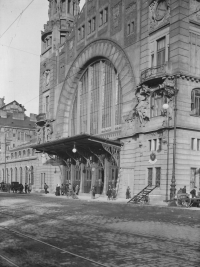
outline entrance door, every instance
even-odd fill
[[[104,169],[102,167],[98,167],[96,171],[97,171],[96,174],[96,183],[95,181],[96,193],[98,194],[102,194],[103,190],[104,180]]]
[[[92,173],[92,171],[90,167],[84,167],[84,193],[89,193],[91,189]]]
[[[79,166],[75,168],[75,176],[74,185],[73,183],[74,191],[76,186],[78,183],[80,189],[81,174],[81,168],[80,170]]]

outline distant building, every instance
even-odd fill
[[[105,193],[109,184],[117,187],[118,196],[125,197],[126,187],[130,186],[132,195],[136,194],[146,186],[157,187],[151,194],[151,199],[155,198],[163,201],[173,197],[177,189],[186,185],[188,193],[194,186],[200,187],[199,172],[200,144],[200,106],[199,102],[200,88],[199,83],[200,63],[200,50],[199,42],[200,38],[199,1],[193,0],[182,1],[156,0],[88,0],[81,11],[79,11],[79,1],[66,0],[61,1],[49,1],[49,21],[45,25],[42,34],[42,48],[40,68],[39,113],[37,120],[37,145],[32,147],[51,158],[47,166],[58,166],[59,173],[54,178],[54,183],[71,182],[75,184],[80,184],[80,192],[88,193],[92,185],[96,186],[98,192]],[[39,180],[44,181],[44,174],[41,170]],[[48,183],[53,179],[45,173]]]
[[[1,146],[0,159],[0,181],[9,182],[14,181],[23,182],[27,181],[29,176],[33,185],[34,183],[33,179],[35,168],[35,163],[29,160],[36,160],[35,152],[26,144],[36,142],[36,114],[30,114],[30,117],[26,116],[24,107],[16,101],[12,101],[11,103],[7,104],[4,103],[4,98],[0,98],[0,142]]]

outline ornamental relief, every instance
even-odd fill
[[[113,7],[111,13],[112,17],[111,24],[111,34],[113,35],[120,31],[121,31],[122,17],[122,5],[121,0],[118,4]]]
[[[196,21],[200,23],[200,0],[190,0],[190,20],[192,20]]]
[[[169,23],[170,15],[170,0],[156,0],[152,2],[152,3],[149,7],[149,31],[152,31],[165,24]]]
[[[158,85],[155,89],[143,84],[136,89],[136,96],[137,102],[134,107],[129,113],[128,115],[124,117],[126,123],[130,121],[136,120],[139,124],[141,126],[145,126],[145,125],[149,120],[150,122],[150,108],[154,110],[154,106],[150,106],[150,96],[156,91],[157,95],[161,96],[161,97],[165,96],[168,100],[168,104],[169,106],[168,111],[169,119],[171,118],[172,114],[171,115],[173,108],[173,100],[175,93],[175,84],[174,80],[166,79],[163,83]],[[162,111],[162,115],[165,116],[164,111],[163,109]],[[165,119],[163,122],[163,126],[165,126]]]

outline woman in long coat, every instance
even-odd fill
[[[110,185],[109,185],[107,193],[108,200],[110,200],[112,197],[112,189]]]

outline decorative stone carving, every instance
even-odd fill
[[[48,69],[49,70],[45,70],[43,74],[44,81],[44,85],[46,88],[49,84],[50,80],[50,70]]]
[[[37,144],[39,144],[43,143],[44,139],[44,129],[43,125],[42,127],[37,125],[36,132],[37,130]]]
[[[149,31],[155,30],[156,29],[164,24],[169,23],[170,13],[170,0],[156,0],[152,2],[152,3],[149,7]]]
[[[136,97],[138,102],[133,109],[125,119],[125,121],[134,120],[132,119],[138,118],[141,125],[142,125],[146,122],[149,121],[149,102],[150,90],[148,86],[144,85],[141,85],[143,86],[139,87],[136,93]]]
[[[137,36],[136,32],[137,26],[137,3],[134,1],[128,3],[125,7],[125,15],[124,32],[124,42],[125,46],[129,46],[135,42],[136,40],[136,36]],[[131,24],[131,32],[128,32],[128,25],[129,23],[129,28]],[[133,30],[132,28],[133,26]]]
[[[121,0],[118,4],[113,7],[111,13],[112,11],[112,18],[111,23],[112,35],[116,34],[117,32],[121,31],[122,17],[122,5]]]
[[[52,122],[51,120],[47,120],[44,126],[45,140],[43,141],[48,142],[52,139],[51,138],[53,133],[53,129]]]
[[[190,20],[192,20],[196,21],[200,23],[200,1],[198,0],[190,0],[190,13],[191,17],[190,15]]]

